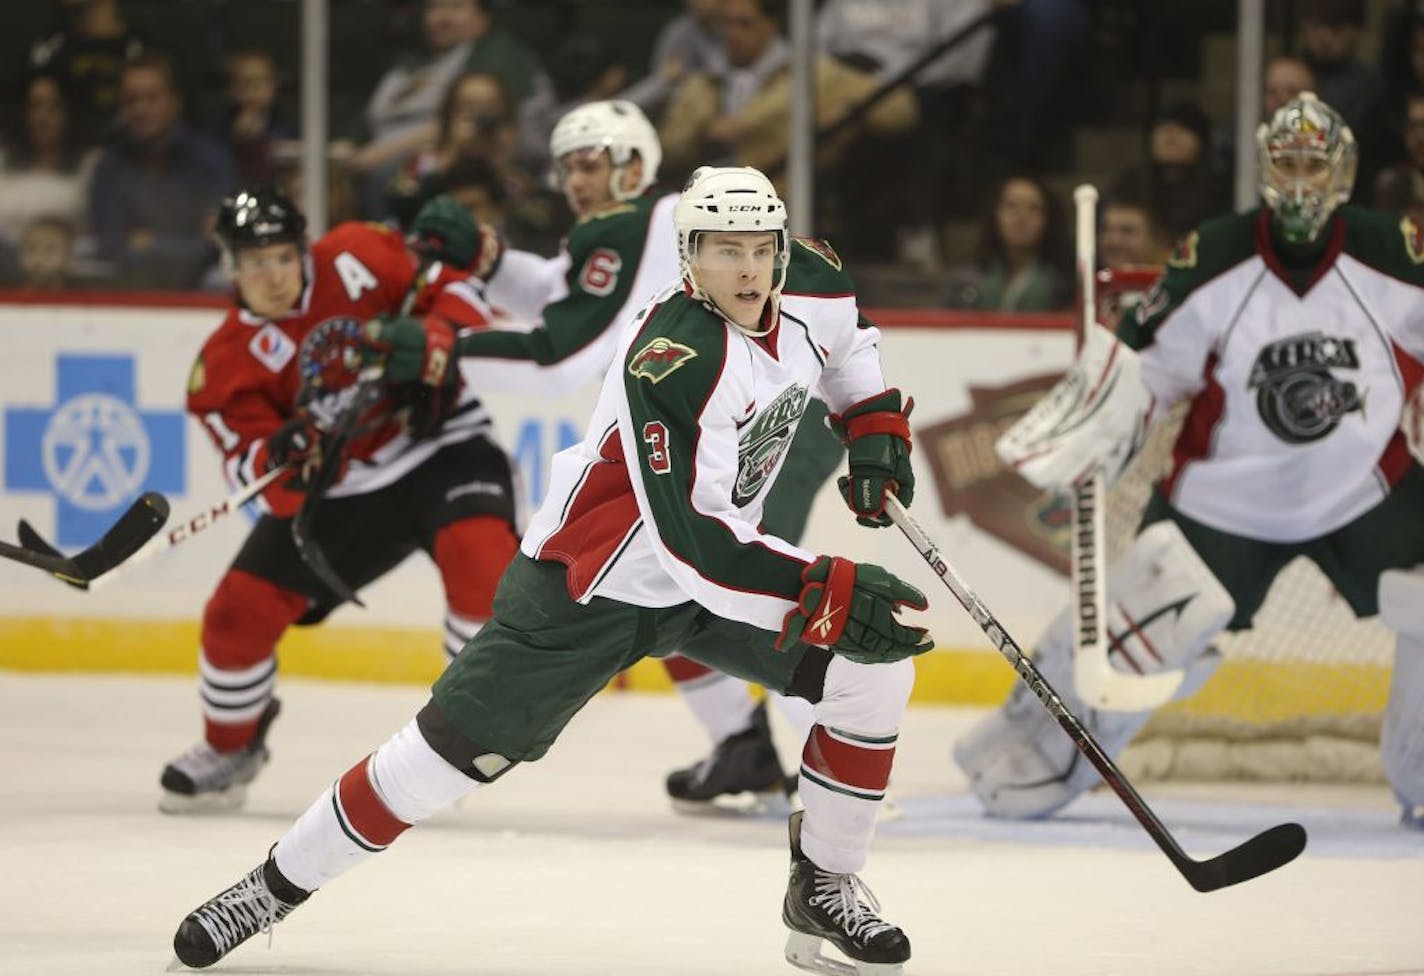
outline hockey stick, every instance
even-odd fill
[[[60,578],[77,589],[90,590],[106,584],[129,568],[170,549],[205,531],[246,504],[280,476],[290,472],[289,467],[283,466],[271,470],[214,506],[202,510],[167,531],[149,538],[126,560],[112,565],[83,579]],[[25,548],[36,555],[63,556],[48,542],[23,518],[18,525],[19,538]]]
[[[21,546],[0,542],[0,556],[42,569],[64,582],[82,588],[127,560],[153,538],[166,522],[169,512],[168,500],[157,492],[147,492],[134,501],[130,506],[96,543],[71,557],[46,546],[46,550],[35,550],[24,544],[27,524],[21,521]]]
[[[333,422],[322,444],[322,462],[312,478],[302,505],[291,523],[292,538],[300,556],[316,577],[340,599],[364,608],[365,604],[331,564],[315,535],[314,522],[317,509],[326,492],[336,480],[341,470],[341,457],[356,430],[360,417],[377,402],[382,392],[383,365],[365,367],[359,374],[349,403]],[[437,262],[423,257],[398,311],[399,316],[408,316],[423,288],[425,279]]]
[[[1180,669],[1136,676],[1119,670],[1110,664],[1107,629],[1105,517],[1106,484],[1100,468],[1073,487],[1070,550],[1070,587],[1074,625],[1074,688],[1085,703],[1094,708],[1134,712],[1149,711],[1167,703],[1179,689],[1186,673]],[[1097,321],[1095,231],[1097,189],[1088,183],[1074,189],[1075,238],[1082,306],[1079,337],[1080,345]]]
[[[1303,827],[1295,822],[1274,826],[1225,853],[1203,861],[1194,860],[1185,852],[1093,736],[1069,710],[1028,657],[972,590],[961,580],[926,533],[893,495],[887,495],[886,511],[896,525],[931,567],[1074,743],[1190,885],[1199,892],[1209,892],[1249,880],[1286,865],[1305,849],[1307,836]]]

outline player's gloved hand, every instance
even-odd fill
[[[434,388],[445,387],[451,383],[457,359],[454,354],[455,332],[449,324],[437,316],[429,316],[423,319],[403,316],[389,317],[383,316],[366,323],[364,348],[367,361],[383,364],[382,379],[391,384],[417,383]]]
[[[448,196],[442,195],[430,199],[418,212],[411,226],[410,245],[428,261],[438,261],[486,281],[497,268],[504,251],[504,241],[492,226],[477,221],[469,211]]]
[[[775,645],[779,649],[794,641],[823,645],[857,663],[889,663],[930,650],[934,645],[925,628],[906,626],[898,620],[899,609],[906,606],[923,611],[928,605],[924,593],[880,567],[836,557],[821,556],[804,570],[797,608],[787,614]]]
[[[286,465],[293,471],[292,476],[280,478],[263,491],[263,497],[272,513],[279,517],[292,517],[299,510],[312,478],[323,464],[324,435],[309,412],[300,411],[269,436],[259,449],[254,465],[258,470],[267,471]],[[344,472],[344,457],[333,481],[339,481]]]
[[[913,407],[913,398],[903,403],[899,389],[890,389],[852,405],[840,414],[830,414],[826,423],[848,448],[849,475],[838,479],[839,489],[861,525],[879,527],[891,524],[884,510],[886,493],[892,491],[907,508],[913,500],[915,479],[910,460],[911,440],[908,417]]]

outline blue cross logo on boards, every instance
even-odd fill
[[[62,547],[86,546],[99,539],[121,509],[144,490],[181,494],[185,488],[185,418],[180,410],[143,411],[136,406],[134,357],[63,354],[57,356],[57,401],[52,407],[7,407],[4,411],[5,438],[4,487],[9,492],[36,491],[55,495],[57,506],[56,544]]]

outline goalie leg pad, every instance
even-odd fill
[[[1169,669],[1186,669],[1187,676],[1176,698],[1184,698],[1198,691],[1221,664],[1221,656],[1209,642],[1233,617],[1234,601],[1191,548],[1175,523],[1163,522],[1149,527],[1135,540],[1109,573],[1109,641],[1113,666],[1128,672],[1154,673]],[[969,780],[969,785],[991,816],[1019,819],[1049,816],[1096,783],[1100,777],[1023,682],[1017,682],[1005,704],[978,723],[955,744],[952,755]],[[1126,712],[1088,709],[1073,687],[1072,617],[1066,609],[1053,622],[1035,650],[1035,663],[1071,711],[1111,756],[1116,756],[1149,719],[1151,711]]]
[[[1380,617],[1395,632],[1396,652],[1381,742],[1381,755],[1387,778],[1404,806],[1406,819],[1424,827],[1424,565],[1408,570],[1389,570],[1381,575],[1379,590]]]

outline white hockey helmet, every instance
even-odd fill
[[[1353,134],[1340,114],[1307,90],[1280,107],[1269,122],[1259,125],[1256,135],[1259,173],[1259,190],[1284,238],[1292,244],[1315,242],[1334,210],[1349,199],[1355,180],[1358,150]]]
[[[789,258],[786,207],[770,180],[759,170],[749,167],[721,167],[703,166],[694,171],[674,207],[673,219],[677,232],[680,271],[694,298],[710,305],[710,300],[697,282],[692,266],[699,234],[710,232],[769,232],[774,234],[776,254],[771,299],[777,303],[785,280],[785,268]]]
[[[624,100],[601,100],[587,103],[571,110],[560,118],[550,135],[550,183],[555,190],[562,190],[560,160],[569,153],[589,149],[607,149],[613,167],[609,187],[613,199],[620,200],[635,198],[655,182],[662,155],[660,143],[655,129],[637,104]],[[642,177],[635,189],[624,191],[619,187],[623,170],[631,161],[635,152],[642,161]]]

